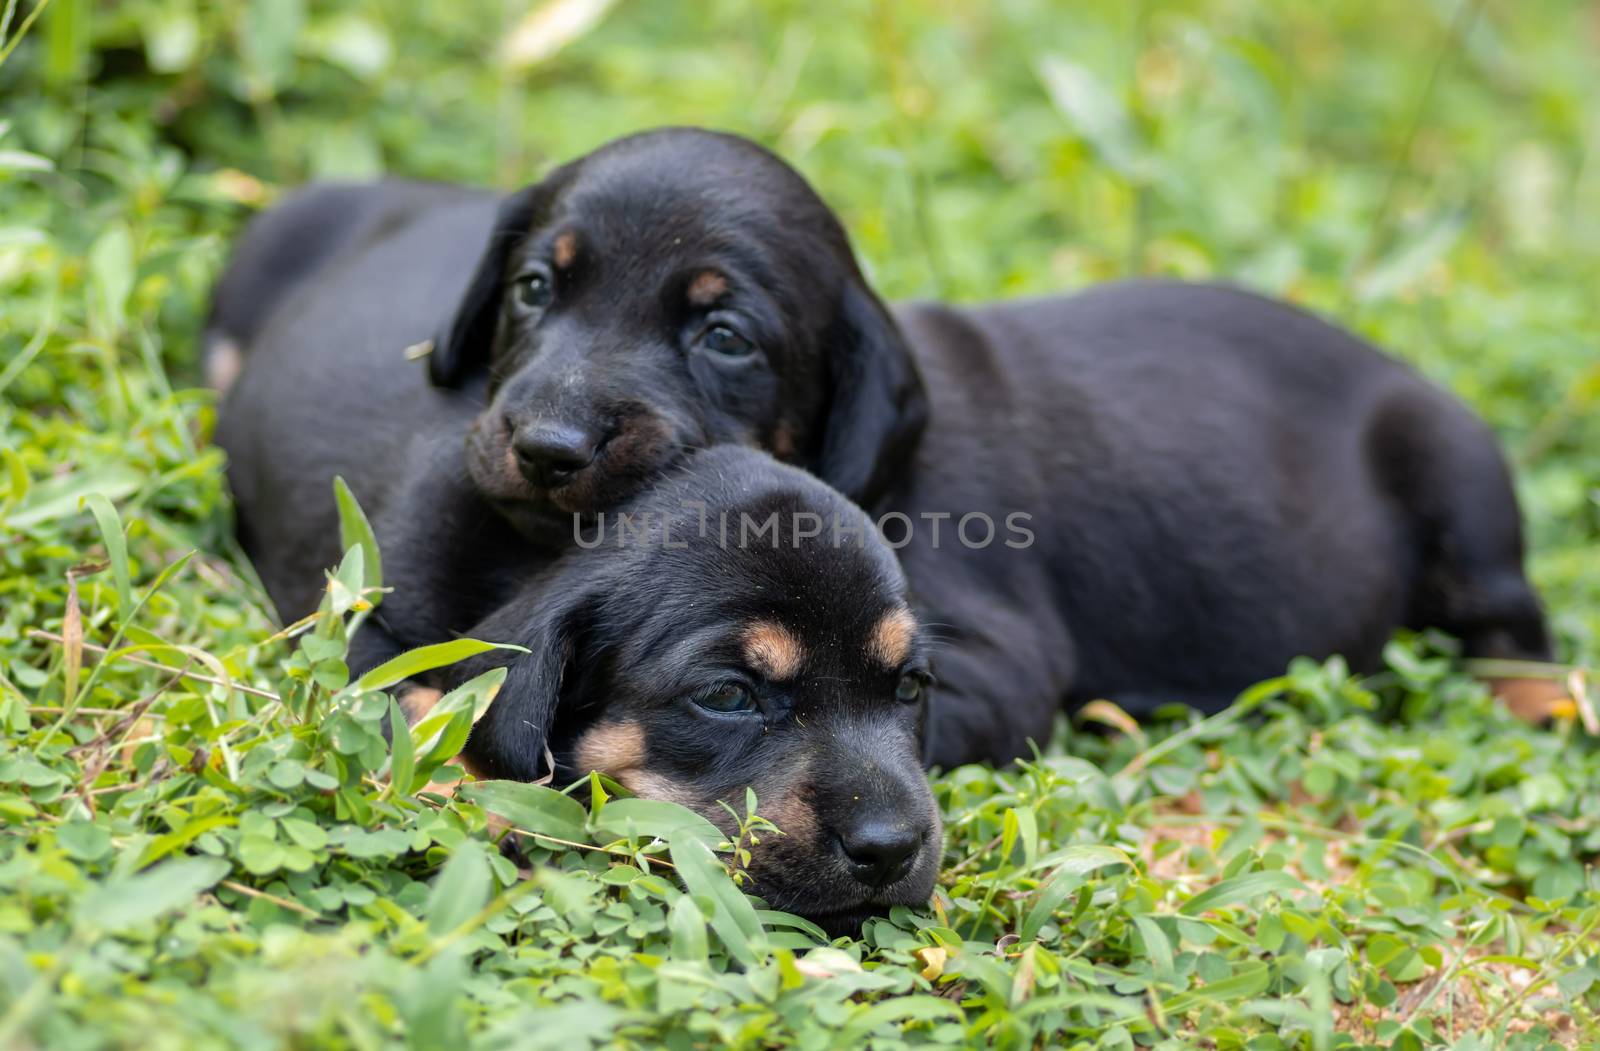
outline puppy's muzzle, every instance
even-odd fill
[[[834,848],[841,853],[854,879],[870,888],[877,890],[902,880],[911,872],[929,837],[931,826],[925,822],[904,820],[868,819],[834,836]]]
[[[611,436],[555,421],[536,420],[518,425],[507,419],[507,429],[511,436],[510,445],[519,472],[532,486],[550,492],[566,485],[591,464]]]

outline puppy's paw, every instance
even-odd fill
[[[443,696],[443,691],[418,684],[405,684],[397,693],[397,702],[409,725],[414,726],[429,714]]]
[[[244,362],[243,351],[233,339],[219,333],[208,336],[206,349],[203,358],[206,385],[220,394],[226,394],[231,388],[242,370]]]
[[[1566,688],[1557,681],[1524,677],[1489,678],[1488,684],[1494,694],[1512,714],[1525,721],[1538,724],[1558,718],[1573,718],[1577,712],[1577,707]]]

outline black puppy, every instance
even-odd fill
[[[504,553],[482,530],[481,502],[490,505],[531,541],[553,552],[571,543],[572,516],[612,509],[691,449],[724,443],[755,444],[809,469],[855,500],[872,498],[922,427],[916,377],[885,308],[863,282],[837,220],[797,174],[752,143],[704,132],[677,131],[626,139],[556,171],[541,183],[501,200],[483,192],[418,183],[312,187],[255,221],[216,290],[207,341],[208,368],[222,387],[235,377],[216,436],[228,453],[242,541],[285,619],[313,610],[331,551],[329,477],[389,466],[358,497],[388,503],[392,529],[384,553],[406,585],[383,609],[383,622],[363,635],[358,660],[369,665],[404,647],[458,633],[493,606],[479,604],[463,622],[436,601],[441,592],[471,589],[497,572]],[[405,442],[435,396],[404,351],[431,347],[426,373],[436,385],[463,387],[462,405],[481,408],[469,445],[470,494],[460,479],[399,464]],[[309,394],[322,389],[350,393],[349,408]]]
[[[641,796],[678,801],[732,832],[722,800],[741,803],[746,785],[755,789],[760,811],[786,834],[764,838],[751,863],[757,891],[777,908],[803,913],[836,934],[859,929],[862,919],[895,904],[922,904],[931,893],[942,847],[938,812],[922,772],[920,743],[926,713],[927,653],[897,561],[860,510],[813,477],[748,449],[723,447],[697,453],[585,537],[585,543],[538,570],[532,556],[501,568],[508,576],[525,572],[526,587],[473,631],[477,637],[522,643],[533,652],[513,662],[500,692],[467,741],[465,763],[479,777],[526,777],[539,767],[547,741],[562,780],[600,769]],[[501,659],[489,654],[452,669],[435,685],[447,688]],[[811,533],[812,520],[829,522],[827,533]]]
[[[710,133],[676,128],[619,140],[499,203],[471,191],[408,184],[310,189],[257,222],[218,293],[211,343],[250,351],[222,423],[246,541],[285,616],[311,607],[328,551],[327,476],[379,457],[393,464],[389,484],[431,475],[394,465],[390,431],[403,430],[422,389],[400,351],[432,340],[431,379],[461,390],[465,412],[484,405],[471,442],[471,490],[402,492],[393,503],[411,529],[397,546],[414,598],[464,592],[496,577],[502,557],[489,516],[553,547],[571,534],[564,512],[593,513],[614,505],[691,447],[731,441],[761,444],[885,515],[925,621],[945,632],[928,758],[941,764],[1022,755],[1060,706],[1106,696],[1137,712],[1171,699],[1211,710],[1299,654],[1340,654],[1369,669],[1396,626],[1437,626],[1461,635],[1469,654],[1544,659],[1550,653],[1540,608],[1523,575],[1519,517],[1503,460],[1488,430],[1458,403],[1398,363],[1308,314],[1238,290],[1136,281],[1068,297],[969,310],[914,304],[889,315],[864,283],[838,223],[796,173],[756,145]],[[310,384],[365,388],[386,408],[379,418],[309,416],[297,404]],[[431,600],[385,608],[394,644],[463,630]]]

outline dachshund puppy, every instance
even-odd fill
[[[207,370],[219,381],[231,381],[216,438],[228,452],[241,540],[285,619],[314,610],[330,555],[328,481],[388,464],[368,485],[407,504],[384,551],[394,581],[413,581],[384,605],[385,624],[363,633],[361,661],[374,664],[402,648],[400,640],[437,639],[466,625],[445,623],[430,606],[439,587],[462,588],[495,568],[499,552],[484,548],[474,517],[429,485],[441,476],[394,463],[438,396],[427,383],[453,390],[476,413],[466,455],[472,486],[526,540],[550,552],[571,544],[572,516],[611,510],[693,449],[720,444],[754,445],[810,470],[855,500],[878,493],[922,428],[917,378],[887,311],[863,280],[838,221],[796,173],[758,146],[731,136],[671,129],[618,141],[501,200],[478,191],[421,183],[311,187],[252,223],[216,290],[206,340]],[[404,360],[407,347],[431,348],[426,368]]]
[[[1106,697],[1138,716],[1170,701],[1216,712],[1252,683],[1280,674],[1294,656],[1342,654],[1357,671],[1377,670],[1386,641],[1398,627],[1439,628],[1458,636],[1468,656],[1549,660],[1550,646],[1540,605],[1524,574],[1521,523],[1507,466],[1491,431],[1456,400],[1397,361],[1303,311],[1234,289],[1157,281],[1128,281],[1061,297],[968,309],[907,305],[897,315],[926,386],[931,420],[906,471],[872,510],[893,509],[917,527],[908,544],[897,521],[889,528],[926,624],[944,625],[929,754],[939,763],[1027,754],[1027,741],[1045,741],[1058,707]],[[1026,546],[1009,547],[1004,516],[1028,511]],[[985,545],[985,518],[998,523],[998,536]]]
[[[752,450],[726,446],[695,454],[617,514],[600,518],[581,546],[526,574],[524,587],[473,631],[474,637],[520,643],[532,652],[511,662],[503,687],[465,745],[466,766],[481,777],[536,778],[548,742],[559,779],[571,780],[592,769],[607,773],[640,796],[679,801],[731,833],[730,817],[717,801],[740,802],[753,787],[760,811],[786,834],[764,837],[751,860],[756,892],[777,908],[802,913],[835,934],[859,931],[863,919],[896,904],[921,905],[930,896],[941,853],[940,819],[920,763],[928,678],[927,644],[908,604],[905,581],[895,558],[860,510],[813,477]],[[447,670],[446,689],[506,658],[492,652]]]
[[[481,402],[431,386],[421,370],[342,329],[302,348],[268,339],[254,352],[218,423],[238,501],[239,527],[263,582],[287,619],[315,609],[322,569],[338,560],[338,524],[330,476],[342,473],[371,521],[393,590],[372,613],[394,646],[404,648],[462,635],[524,645],[527,656],[488,653],[423,677],[400,701],[414,720],[440,692],[509,660],[507,679],[463,747],[463,763],[478,777],[534,780],[547,773],[547,746],[564,781],[598,769],[641,796],[680,802],[731,832],[722,799],[739,805],[747,786],[784,835],[764,837],[751,860],[754,889],[775,907],[804,914],[835,934],[858,932],[863,919],[897,904],[922,905],[931,893],[942,849],[939,815],[920,764],[927,713],[928,649],[896,558],[857,506],[813,476],[734,443],[675,455],[652,470],[654,480],[575,532],[564,512],[561,551],[530,542],[478,484],[468,432],[481,415]],[[399,267],[394,275],[395,311],[427,290]],[[341,215],[347,237],[373,236],[354,206]],[[352,650],[352,668],[370,667],[382,654]],[[401,191],[432,200],[434,187]],[[311,337],[292,316],[290,330]],[[540,497],[521,501],[536,514]],[[381,329],[382,310],[367,316]]]
[[[1372,669],[1396,627],[1440,627],[1461,637],[1468,655],[1547,660],[1550,650],[1541,608],[1523,573],[1521,525],[1505,463],[1489,430],[1453,398],[1360,340],[1297,309],[1230,288],[1149,281],[1118,283],[1071,296],[968,309],[920,303],[887,311],[865,284],[839,224],[799,175],[757,145],[707,131],[668,129],[618,140],[500,202],[474,191],[411,184],[310,188],[256,222],[219,289],[209,339],[216,359],[232,346],[247,351],[219,429],[241,511],[241,535],[285,617],[312,607],[330,551],[328,477],[382,461],[391,468],[372,484],[395,489],[395,579],[416,581],[384,605],[388,639],[436,640],[467,626],[439,614],[437,595],[492,588],[505,555],[495,526],[461,506],[486,507],[524,540],[552,549],[571,543],[571,521],[617,506],[693,448],[726,443],[756,444],[813,472],[868,509],[900,554],[920,616],[944,635],[926,758],[941,765],[1022,756],[1061,707],[1106,697],[1139,714],[1172,700],[1212,711],[1298,655],[1344,654],[1357,669]],[[414,483],[441,476],[393,461],[427,391],[402,348],[431,346],[429,377],[472,416],[467,476],[478,503]],[[307,390],[356,391],[373,412],[338,411]]]

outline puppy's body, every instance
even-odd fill
[[[688,454],[672,470],[615,510],[632,515],[638,528],[556,551],[523,539],[470,483],[462,434],[481,406],[429,386],[418,369],[384,368],[410,382],[362,383],[359,367],[343,374],[344,383],[294,383],[305,363],[287,339],[276,356],[250,360],[250,381],[223,416],[241,525],[259,572],[285,618],[314,609],[322,569],[337,557],[337,516],[327,485],[339,469],[368,512],[395,591],[374,612],[384,630],[359,633],[350,664],[367,668],[395,649],[462,635],[525,646],[462,752],[475,775],[529,780],[547,771],[547,753],[563,782],[599,769],[642,797],[680,802],[735,835],[724,802],[741,807],[748,787],[782,835],[765,835],[751,862],[755,891],[777,907],[807,916],[834,934],[857,933],[866,917],[928,900],[941,857],[940,816],[922,772],[927,657],[899,564],[857,508],[813,477],[752,450],[728,445]],[[700,516],[764,518],[777,511],[783,525],[767,542],[741,547],[698,525]],[[846,520],[861,542],[845,550],[793,534],[795,514]],[[502,650],[427,675],[423,685],[444,691],[508,659]],[[270,398],[293,393],[294,410],[280,413]],[[438,547],[440,530],[455,541]]]
[[[497,542],[513,536],[470,488],[463,465],[434,470],[432,461],[461,465],[461,438],[483,406],[471,393],[437,389],[427,382],[423,364],[405,361],[405,349],[429,338],[438,326],[441,306],[459,299],[494,219],[498,199],[488,193],[397,181],[380,187],[320,186],[299,192],[255,222],[215,293],[207,354],[219,353],[218,343],[243,347],[248,365],[220,415],[216,441],[229,452],[229,481],[237,503],[239,536],[281,616],[290,621],[317,608],[324,570],[337,560],[337,511],[330,498],[332,478],[345,476],[369,516],[385,519],[384,553],[404,572],[408,592],[434,593],[433,581],[475,581],[496,562]],[[448,627],[460,631],[488,612],[485,606]],[[445,535],[474,538],[468,543],[432,544],[426,539]],[[424,543],[420,558],[406,555],[414,538]],[[442,491],[458,481],[457,500]]]
[[[1469,654],[1544,659],[1549,650],[1539,606],[1523,575],[1519,513],[1494,437],[1460,404],[1395,361],[1307,313],[1242,292],[1210,286],[1128,281],[1072,296],[970,309],[910,305],[890,315],[865,285],[838,224],[792,170],[751,143],[679,128],[618,141],[499,202],[447,188],[382,183],[358,206],[341,189],[314,189],[260,220],[245,239],[213,318],[215,336],[247,346],[249,361],[225,408],[218,438],[229,451],[245,543],[285,618],[309,611],[337,541],[328,478],[342,471],[365,506],[382,512],[387,575],[402,589],[383,606],[388,632],[363,644],[363,659],[463,631],[503,601],[518,551],[530,542],[548,555],[571,541],[571,512],[606,511],[668,469],[688,449],[729,442],[759,445],[813,472],[878,515],[895,511],[912,519],[912,542],[899,552],[924,620],[942,636],[928,758],[936,763],[1011,759],[1045,737],[1058,706],[1106,696],[1138,712],[1171,700],[1213,709],[1298,655],[1340,654],[1369,669],[1396,626],[1441,627],[1461,635]],[[438,450],[405,441],[430,411],[469,431],[467,469],[423,469]],[[980,550],[960,542],[960,519],[987,514],[998,535]],[[428,382],[401,349],[434,336]],[[322,387],[359,393],[345,413],[305,394]],[[1007,546],[1013,514],[1027,514],[1032,546]],[[274,265],[298,239],[310,245],[299,270]],[[329,210],[343,213],[344,243],[323,234]]]
[[[899,552],[925,620],[950,638],[937,657],[941,684],[932,733],[934,759],[1025,754],[1027,737],[1043,742],[1058,703],[1110,698],[1137,713],[1174,700],[1215,711],[1250,683],[1278,674],[1296,655],[1344,654],[1356,668],[1374,669],[1393,628],[1435,626],[1459,634],[1473,653],[1542,657],[1548,650],[1538,603],[1522,575],[1520,526],[1510,482],[1491,433],[1463,407],[1401,364],[1304,312],[1238,290],[1135,280],[1074,295],[964,310],[915,305],[896,311],[930,390],[932,421],[903,480],[875,508],[905,512],[916,522],[915,541]],[[1015,510],[1030,512],[1031,547],[1007,549],[1003,525],[990,547],[970,550],[954,532],[960,514],[980,510],[999,524]],[[935,547],[926,513],[952,512]]]

